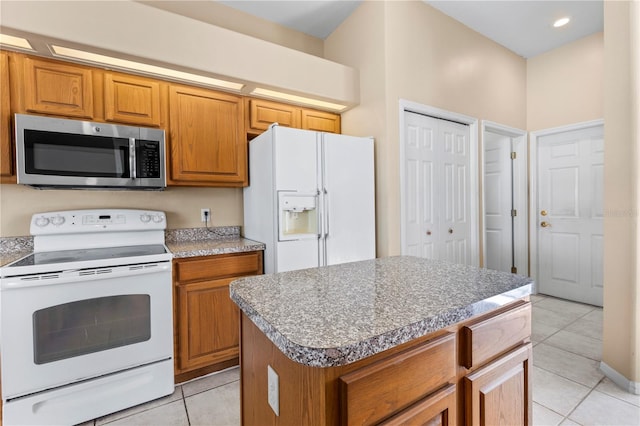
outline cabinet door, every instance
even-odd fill
[[[4,51],[0,53],[0,145],[0,176],[3,178],[14,175],[14,171],[13,166],[14,162],[13,147],[11,133],[10,91],[9,66],[9,55]]]
[[[29,58],[25,58],[24,65],[25,78],[24,93],[25,111],[30,112],[93,119],[94,115],[92,72],[89,68]]]
[[[340,115],[319,111],[306,109],[302,109],[301,114],[301,124],[303,129],[333,133],[341,133],[341,122]]]
[[[532,345],[528,344],[513,351],[464,378],[465,402],[465,416],[467,425],[532,425],[531,363]]]
[[[260,133],[261,132],[268,129],[269,125],[276,122],[283,127],[287,127],[300,128],[300,109],[290,105],[255,99],[251,99],[249,102],[250,130]]]
[[[157,81],[131,76],[109,73],[105,73],[104,104],[105,120],[110,121],[156,127],[160,127],[160,85]]]
[[[416,403],[394,416],[378,424],[382,426],[418,425],[437,426],[456,426],[456,385],[452,384],[448,386]]]
[[[244,117],[241,97],[202,89],[173,86],[170,89],[170,173],[171,183],[179,185],[204,186],[246,186],[248,181],[247,172],[247,143],[242,130]]]
[[[417,401],[421,401],[454,379],[456,373],[455,358],[455,334],[450,333],[406,350],[341,376],[338,381],[342,403],[342,425],[374,425],[395,412],[402,414],[404,409]],[[427,408],[421,405],[409,414],[417,416]]]
[[[179,339],[178,368],[182,370],[204,366],[232,359],[239,356],[239,310],[234,302],[229,297],[229,283],[236,278],[221,279],[182,285],[178,286],[179,312]]]

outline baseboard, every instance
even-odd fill
[[[628,379],[623,375],[618,372],[614,369],[606,364],[605,362],[601,361],[600,366],[601,371],[611,380],[623,389],[633,394],[640,395],[640,382],[634,382]]]

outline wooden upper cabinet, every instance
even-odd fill
[[[247,144],[244,132],[244,111],[241,97],[209,90],[180,86],[171,86],[169,91],[170,125],[170,183],[177,185],[200,186],[222,186],[237,187],[246,186],[248,182],[247,169]]]
[[[126,75],[110,73],[104,73],[104,109],[105,121],[125,123],[156,127],[160,127],[161,123],[160,108],[160,86],[159,82],[144,78]]]
[[[267,129],[273,123],[277,123],[282,126],[287,127],[300,128],[300,124],[301,118],[300,109],[291,105],[256,99],[249,99],[249,129],[259,133]]]
[[[341,122],[340,115],[321,111],[306,109],[301,109],[301,127],[304,129],[324,132],[337,133],[341,133]]]
[[[247,133],[252,134],[259,134],[268,129],[269,125],[277,122],[280,126],[304,129],[309,130],[336,133],[341,133],[340,115],[327,112],[303,108],[293,105],[259,99],[254,99],[248,98],[246,103],[247,117]]]
[[[0,52],[0,176],[3,180],[14,175],[13,160],[13,150],[11,126],[10,86],[9,67],[9,55],[5,52]]]
[[[24,58],[24,108],[26,112],[31,112],[90,119],[94,118],[93,82],[91,68],[32,58]]]

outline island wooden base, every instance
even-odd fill
[[[241,318],[241,416],[243,425],[374,425],[427,424],[431,425],[532,424],[531,365],[531,306],[526,298],[484,315],[427,335],[386,351],[345,366],[321,368],[305,366],[289,359],[242,313]],[[277,416],[268,401],[268,365],[279,375]]]

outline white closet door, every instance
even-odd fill
[[[470,178],[469,167],[470,163],[469,144],[469,130],[468,126],[444,120],[438,120],[438,140],[437,145],[439,149],[438,162],[441,168],[442,182],[435,187],[442,207],[439,209],[440,217],[439,235],[441,243],[441,259],[462,264],[467,264],[471,263],[470,240],[470,217],[471,213],[469,201],[471,196],[477,196],[477,194],[470,194]]]
[[[405,118],[404,165],[403,163],[405,207],[404,211],[405,231],[405,246],[402,250],[404,254],[428,258],[438,258],[437,241],[437,219],[434,209],[434,199],[437,195],[434,181],[436,164],[435,141],[438,129],[438,120],[423,115],[412,113],[406,113]]]
[[[471,262],[470,229],[470,197],[475,195],[470,192],[470,139],[468,126],[410,112],[405,112],[405,133],[403,161],[403,207],[404,217],[403,254],[438,259],[467,264]]]

